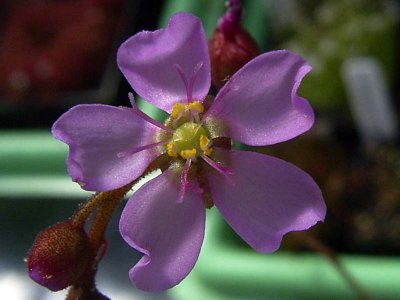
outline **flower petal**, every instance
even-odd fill
[[[303,77],[312,69],[300,56],[284,50],[263,54],[250,61],[236,73],[232,77],[219,92],[212,106],[207,113],[206,117],[214,117],[223,121],[229,130],[225,135],[241,142],[251,145],[268,145],[288,140],[305,132],[313,125],[314,116],[312,108],[306,100],[296,95],[297,90]]]
[[[235,186],[228,184],[223,176],[216,171],[211,169],[207,176],[212,197],[216,206],[229,224],[251,247],[260,252],[272,252],[278,249],[283,235],[290,231],[305,230],[324,219],[326,211],[326,207],[319,188],[309,175],[293,165],[276,158],[253,152],[224,150],[215,148],[216,157],[221,159],[235,172],[232,176]]]
[[[188,13],[177,13],[170,20],[167,28],[158,30],[153,32],[143,31],[135,35],[122,44],[118,51],[117,60],[119,67],[126,78],[136,92],[151,103],[167,112],[171,112],[172,106],[177,102],[187,99],[187,91],[175,65],[179,65],[188,80],[201,62],[202,66],[198,71],[193,88],[193,98],[202,101],[207,94],[210,86],[210,66],[208,50],[204,31],[200,19]]]
[[[150,162],[159,155],[155,148],[138,152],[131,155],[122,156],[118,153],[129,152],[138,147],[153,143],[152,139],[155,135],[158,128],[140,118],[128,108],[116,107],[105,105],[77,105],[62,115],[54,124],[52,130],[53,136],[69,145],[70,149],[67,161],[68,171],[73,181],[78,182],[84,190],[99,191],[105,191],[118,188],[141,176]]]
[[[205,215],[205,208],[200,194],[187,189],[182,203],[177,203],[180,187],[180,175],[169,169],[160,175],[144,185],[130,198],[123,211],[120,221],[120,231],[122,236],[128,244],[144,254],[142,258],[130,271],[131,280],[139,289],[155,291],[167,289],[179,283],[192,269],[197,260],[204,237]]]

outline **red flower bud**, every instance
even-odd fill
[[[238,70],[257,55],[259,51],[257,44],[247,31],[246,31],[240,26],[238,26],[233,36],[226,35],[224,32],[217,28],[214,32],[208,44],[209,48],[211,63],[211,72],[213,84],[221,88],[229,78]]]
[[[221,88],[231,76],[244,65],[256,56],[259,52],[259,48],[256,42],[246,30],[242,28],[240,22],[242,10],[240,1],[231,1],[229,3],[229,8],[227,12],[220,20],[217,27],[211,37],[208,44],[211,62],[211,74],[213,84]]]
[[[245,29],[239,24],[242,16],[242,6],[239,0],[230,0],[228,3],[229,8],[223,17],[219,20],[218,25],[208,42],[208,49],[210,53],[211,65],[211,79],[214,85],[221,88],[229,78],[238,70],[257,55],[259,51],[257,43]]]
[[[94,260],[94,256],[89,239],[83,228],[79,228],[73,225],[71,221],[63,221],[47,228],[39,233],[36,238],[33,245],[28,254],[27,260],[29,275],[33,280],[53,291],[58,291],[76,283]]]

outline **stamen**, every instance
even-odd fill
[[[177,201],[177,203],[182,203],[183,201],[183,200],[188,182],[187,178],[191,163],[192,160],[190,158],[188,159],[187,159],[181,174],[181,186]]]
[[[140,110],[137,106],[135,102],[134,97],[132,93],[128,93],[128,96],[131,103],[133,112],[138,116],[148,122],[170,133],[174,133],[174,130],[164,125],[153,119]]]
[[[200,102],[196,100],[197,101],[192,102],[187,105],[188,110],[193,113],[197,113],[198,114],[204,112],[204,107]]]
[[[167,154],[172,157],[177,157],[178,155],[176,147],[176,143],[174,141],[170,141],[167,145]]]
[[[201,135],[200,138],[200,143],[199,141],[200,148],[203,152],[204,154],[208,156],[212,153],[211,142],[205,135]]]
[[[187,150],[183,150],[179,153],[182,158],[185,159],[194,159],[196,157],[197,151],[194,147],[193,149]]]
[[[166,144],[169,142],[167,141],[161,141],[159,142],[150,144],[138,147],[133,149],[129,151],[124,151],[117,153],[117,157],[119,158],[123,158],[134,154],[142,151],[150,149],[156,147],[160,145]]]
[[[226,178],[229,183],[230,184],[234,186],[235,184],[235,183],[230,176],[234,174],[233,171],[219,163],[214,161],[202,153],[200,155],[203,159],[205,161],[212,167]]]
[[[213,151],[213,149],[211,148],[204,150],[203,153],[208,156],[210,156]]]
[[[172,109],[171,115],[174,119],[178,119],[182,117],[184,115],[185,111],[185,105],[182,103],[175,103]]]
[[[199,124],[200,120],[199,114],[203,112],[204,112],[204,107],[200,102],[196,100],[197,101],[192,102],[187,105],[187,109],[190,115],[190,118],[191,122],[195,121]]]

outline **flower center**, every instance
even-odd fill
[[[229,176],[234,173],[225,166],[209,157],[213,151],[210,137],[212,133],[207,127],[203,127],[201,120],[202,115],[204,111],[204,107],[198,100],[186,103],[176,103],[172,108],[170,117],[165,122],[165,126],[173,131],[171,139],[171,133],[168,129],[168,138],[164,142],[168,141],[166,148],[168,155],[175,158],[179,157],[187,162],[183,165],[179,164],[179,168],[177,169],[180,173],[181,187],[179,193],[177,202],[182,203],[187,187],[191,187],[191,189],[203,194],[206,198],[209,192],[203,192],[209,188],[200,182],[202,176],[199,177],[199,180],[192,178],[194,185],[189,185],[189,171],[193,162],[199,157],[217,171],[227,178],[229,182],[233,182]],[[206,201],[206,207],[212,207],[212,200],[211,198]]]
[[[211,145],[211,141],[209,140],[207,131],[200,125],[196,123],[192,122],[186,122],[179,126],[175,131],[173,135],[172,139],[167,145],[167,152],[169,156],[176,157],[179,155],[184,159],[194,158],[198,156],[202,153],[206,155],[210,155],[212,151]]]

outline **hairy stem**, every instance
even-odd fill
[[[76,213],[72,216],[73,223],[77,226],[83,227],[91,214],[95,213],[88,234],[95,256],[91,265],[80,279],[78,284],[71,286],[67,295],[66,300],[84,300],[88,299],[99,300],[105,300],[110,299],[98,291],[95,284],[95,278],[98,264],[105,254],[107,246],[104,235],[110,220],[113,213],[118,206],[125,195],[134,185],[151,172],[159,168],[166,169],[163,154],[159,158],[152,162],[142,176],[128,184],[115,190],[97,193],[91,197],[84,203],[80,207]]]
[[[118,189],[108,192],[104,192],[107,201],[103,201],[100,205],[97,210],[89,231],[89,237],[91,241],[92,245],[94,249],[98,250],[102,244],[104,239],[104,234],[113,213],[126,193],[130,190],[135,182],[132,182]]]
[[[79,208],[74,214],[71,218],[73,223],[76,227],[83,227],[91,213],[104,201],[107,195],[108,194],[102,193],[97,193],[93,195],[87,200],[87,201],[81,204]]]

